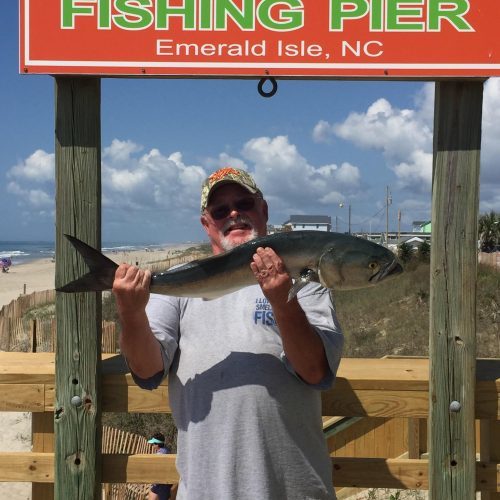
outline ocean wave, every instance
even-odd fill
[[[31,255],[31,254],[20,250],[16,250],[8,251],[9,250],[0,252],[0,258],[7,257],[15,257],[13,256],[21,257],[19,256],[25,257]]]

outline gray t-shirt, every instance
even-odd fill
[[[178,429],[177,466],[181,479],[177,499],[182,500],[240,500],[335,499],[332,483],[332,468],[322,431],[321,408],[321,390],[331,387],[340,360],[343,338],[328,291],[316,285],[309,285],[299,292],[299,301],[309,320],[323,341],[330,368],[329,376],[316,386],[309,385],[296,375],[285,356],[271,306],[257,284],[213,300],[196,299],[151,295],[147,310],[151,328],[163,347],[164,373],[148,380],[134,379],[142,387],[152,389],[168,374],[170,406]]]

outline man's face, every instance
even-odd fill
[[[231,183],[220,186],[211,194],[207,208],[201,217],[201,222],[210,240],[214,254],[217,254],[235,247],[258,236],[265,236],[267,229],[268,212],[267,203],[261,198],[252,194],[244,188],[235,183]]]

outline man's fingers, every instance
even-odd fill
[[[129,267],[130,267],[129,264],[123,263],[121,263],[118,267],[115,273],[115,279],[123,279],[125,276]]]
[[[143,288],[149,288],[149,286],[151,278],[151,273],[149,270],[145,270],[143,274],[142,281],[141,285],[142,283]]]

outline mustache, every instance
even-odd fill
[[[243,224],[248,225],[251,229],[255,229],[251,221],[248,217],[240,215],[235,219],[233,219],[226,222],[222,228],[222,232],[224,233],[234,226],[237,225]]]

